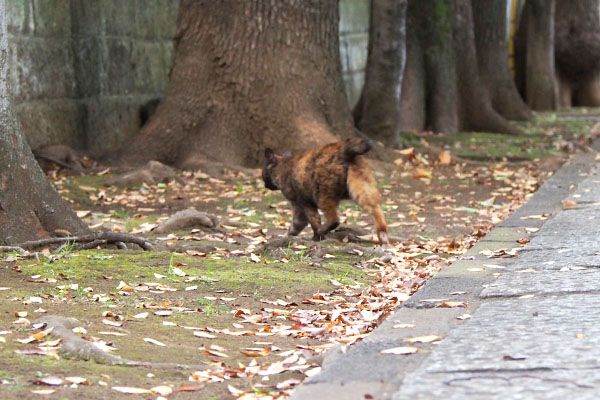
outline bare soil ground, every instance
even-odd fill
[[[341,205],[342,227],[323,242],[313,242],[308,228],[301,237],[288,241],[283,238],[292,213],[281,193],[264,190],[258,171],[221,170],[215,175],[200,171],[177,171],[177,179],[155,184],[138,184],[128,188],[106,184],[115,172],[107,169],[79,176],[58,169],[49,173],[57,189],[92,227],[144,236],[157,243],[157,251],[98,249],[77,251],[72,243],[23,256],[17,253],[0,253],[0,398],[41,398],[96,399],[129,397],[138,398],[286,398],[300,381],[319,371],[325,350],[333,346],[349,345],[363,338],[430,277],[445,268],[521,204],[575,151],[585,151],[598,132],[599,114],[592,109],[558,114],[543,114],[524,126],[528,135],[520,137],[478,133],[452,135],[412,134],[408,141],[415,148],[396,152],[376,148],[373,164],[384,199],[385,216],[396,243],[383,247],[373,243],[372,219],[351,202]],[[130,360],[157,363],[152,366],[110,365],[78,359],[76,352],[64,353],[52,332],[35,329],[35,319],[51,315],[74,317],[83,324],[75,333],[110,353]],[[178,211],[191,207],[217,216],[221,225],[216,228],[195,227],[157,235],[152,229]]]

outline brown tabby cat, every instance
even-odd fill
[[[320,240],[339,225],[338,206],[341,200],[352,199],[364,209],[373,214],[378,238],[381,243],[389,243],[388,229],[380,206],[381,198],[372,172],[367,162],[362,156],[372,148],[372,141],[360,138],[352,138],[310,150],[295,156],[277,156],[269,147],[265,151],[265,163],[262,173],[262,179],[269,190],[281,190],[285,197],[290,201],[293,208],[293,221],[287,233],[292,236],[297,235],[310,223],[314,233],[313,240]],[[324,213],[325,224],[321,225],[318,209]]]

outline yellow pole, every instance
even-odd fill
[[[515,75],[515,64],[514,38],[516,33],[517,25],[517,18],[518,6],[519,0],[509,0],[510,4],[510,21],[508,43],[508,47],[509,65],[513,78]]]

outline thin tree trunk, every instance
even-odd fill
[[[68,205],[53,188],[37,163],[27,143],[16,118],[11,104],[7,82],[8,41],[6,19],[6,0],[0,0],[0,245],[11,245],[38,238],[54,235],[56,230],[64,230],[73,234],[88,233],[89,229],[74,213]]]
[[[153,159],[181,167],[194,167],[207,160],[255,167],[261,163],[264,147],[295,151],[334,141],[341,137],[353,134],[352,117],[344,94],[339,53],[338,24],[338,5],[336,0],[280,0],[273,2],[258,0],[181,0],[173,67],[166,95],[152,118],[131,143],[125,143],[115,157],[126,163],[138,164]]]
[[[448,133],[457,132],[460,128],[457,100],[458,96],[456,62],[453,46],[453,25],[454,11],[453,2],[448,0],[411,0],[419,3],[415,10],[420,18],[420,26],[424,48],[424,61],[426,76],[426,90],[427,94],[426,107],[426,124],[431,127],[434,131]]]
[[[507,11],[507,3],[503,1],[472,0],[473,14],[478,65],[482,81],[490,96],[494,109],[506,118],[514,120],[527,120],[532,117],[532,113],[522,99],[517,90],[509,69],[506,15]]]
[[[557,108],[557,93],[554,64],[554,22],[555,0],[527,0],[524,11],[527,19],[527,31],[526,35],[527,41],[525,82],[526,102],[532,110],[552,110]]]
[[[365,83],[362,94],[357,106],[358,110],[353,114],[360,117],[355,121],[359,129],[368,136],[394,148],[402,148],[402,142],[400,132],[400,105],[402,82],[406,56],[406,36],[405,25],[407,0],[372,0],[369,45]]]
[[[419,28],[419,20],[415,9],[418,5],[415,1],[409,0],[407,8],[406,23],[406,63],[403,76],[401,93],[400,110],[400,129],[404,132],[421,131],[425,126],[425,101],[426,97],[425,90],[425,80],[424,57]]]

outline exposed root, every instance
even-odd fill
[[[98,245],[103,244],[133,243],[145,250],[153,250],[153,244],[149,241],[143,238],[126,234],[108,231],[102,231],[87,235],[64,237],[47,238],[38,240],[25,242],[19,245],[23,249],[33,249],[47,245],[58,244],[63,244],[69,242],[74,242],[80,244],[85,244],[80,247],[87,248],[92,248]],[[91,247],[91,243],[95,243],[95,245]]]
[[[158,227],[153,231],[156,233],[168,233],[188,228],[197,227],[204,228],[213,231],[217,230],[219,223],[218,217],[215,215],[199,211],[193,208],[180,211],[171,216],[168,220],[161,222]]]
[[[211,367],[204,365],[192,365],[161,362],[157,363],[153,362],[136,361],[130,360],[114,355],[105,352],[91,342],[84,340],[72,331],[73,328],[84,326],[81,322],[73,318],[49,315],[51,316],[45,316],[33,322],[35,324],[40,324],[43,329],[52,328],[50,335],[54,337],[62,340],[60,351],[62,354],[66,354],[72,359],[88,361],[93,361],[101,364],[131,366],[136,367],[143,367],[166,370],[181,369],[206,369]]]
[[[313,247],[319,243],[325,243],[329,242],[334,243],[351,243],[372,245],[379,243],[372,240],[363,238],[365,236],[369,234],[369,232],[361,229],[352,228],[345,226],[343,226],[338,228],[334,231],[327,234],[327,238],[320,242],[316,242],[308,237],[296,236],[284,236],[274,237],[264,243],[263,250],[274,252],[278,249],[286,249],[290,247],[294,244],[302,244],[314,250]],[[389,240],[393,243],[402,241],[401,238],[390,236]]]
[[[0,253],[11,252],[18,252],[22,254],[24,254],[28,252],[20,246],[0,246]]]

